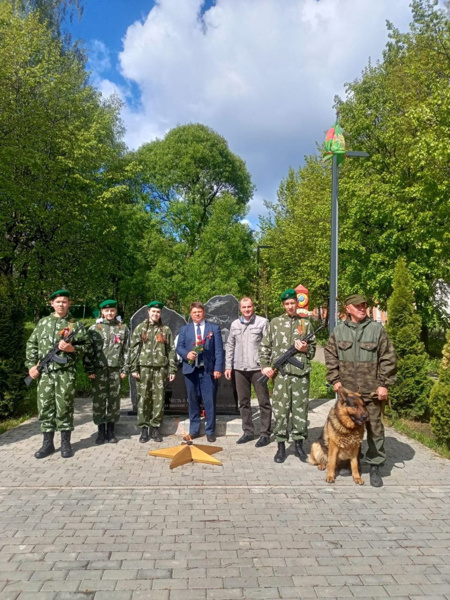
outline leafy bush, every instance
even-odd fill
[[[439,372],[439,379],[433,386],[430,397],[430,407],[432,415],[430,422],[432,430],[438,441],[445,444],[450,449],[450,329],[447,333],[447,341],[443,349],[443,356]]]
[[[390,393],[393,411],[400,416],[419,419],[426,417],[428,410],[428,397],[431,386],[431,382],[427,374],[428,357],[424,349],[424,344],[420,341],[421,325],[421,318],[416,312],[414,301],[413,289],[409,272],[405,259],[401,257],[397,260],[393,282],[393,292],[388,302],[388,318],[387,331],[393,343],[398,359],[398,372],[396,384],[391,388]]]
[[[13,415],[24,400],[26,395],[26,388],[23,381],[26,371],[24,366],[25,354],[25,345],[24,322],[25,314],[21,302],[21,298],[14,288],[14,283],[11,277],[2,276],[0,278],[0,420]]]
[[[309,397],[312,399],[319,399],[334,398],[335,394],[331,387],[327,382],[326,378],[327,370],[326,366],[318,362],[314,361],[310,364],[312,368],[310,376],[310,390]]]

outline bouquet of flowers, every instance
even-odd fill
[[[200,335],[196,335],[196,341],[193,345],[192,351],[196,352],[197,356],[204,351],[204,347],[207,340],[212,338],[213,334],[211,331],[203,340]],[[192,365],[197,361],[194,360],[188,360],[188,363]]]

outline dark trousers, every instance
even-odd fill
[[[185,375],[185,382],[188,396],[190,427],[189,434],[198,434],[200,427],[200,403],[202,402],[205,410],[206,418],[206,422],[205,431],[206,435],[213,435],[215,431],[216,411],[216,403],[215,399],[216,385],[216,381],[211,374],[205,373],[204,367],[195,368],[193,372]]]
[[[366,425],[368,448],[365,457],[365,462],[371,465],[382,466],[386,459],[385,440],[384,427],[382,419],[383,409],[383,402],[376,400],[371,400],[365,402],[369,415],[369,420]]]
[[[271,423],[271,416],[272,412],[267,384],[263,384],[257,381],[262,374],[260,370],[256,371],[246,371],[236,370],[234,371],[240,411],[242,420],[242,427],[245,434],[254,436],[254,427],[251,406],[251,384],[254,386],[258,401],[260,410],[261,432],[261,436],[270,437]]]

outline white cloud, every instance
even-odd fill
[[[175,125],[190,122],[199,122],[209,125],[227,139],[232,150],[245,160],[258,190],[258,195],[250,214],[251,221],[255,221],[255,211],[262,211],[261,198],[274,199],[280,181],[287,173],[289,167],[301,164],[304,154],[315,152],[315,142],[323,139],[325,130],[332,125],[334,118],[332,107],[334,94],[343,94],[343,84],[358,77],[371,56],[372,61],[380,58],[387,39],[386,18],[405,31],[410,19],[409,0],[219,0],[200,17],[204,0],[159,0],[149,13],[145,21],[136,22],[128,28],[119,58],[122,76],[140,86],[141,102],[137,109],[128,107],[123,115],[127,131],[126,141],[132,148],[161,136]]]

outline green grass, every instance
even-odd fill
[[[310,399],[323,399],[327,398],[332,399],[335,395],[334,391],[329,386],[326,380],[326,376],[327,370],[326,366],[313,360],[311,364],[312,369],[310,376]]]
[[[397,431],[404,434],[413,439],[421,443],[445,458],[450,459],[450,449],[445,445],[438,442],[435,438],[428,423],[422,423],[403,419],[391,418],[387,420],[387,424]]]

